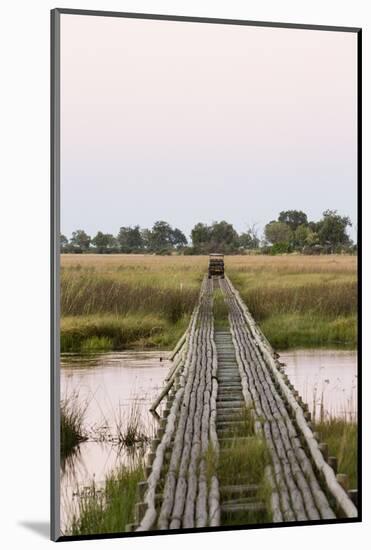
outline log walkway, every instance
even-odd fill
[[[204,278],[199,299],[187,330],[172,354],[173,365],[167,377],[164,389],[153,405],[153,411],[166,399],[156,438],[152,442],[147,465],[147,479],[138,485],[138,502],[136,506],[136,523],[126,529],[142,531],[212,527],[222,525],[305,521],[357,516],[357,509],[331,466],[312,429],[308,408],[288,380],[275,354],[228,278],[215,281]],[[214,286],[221,288],[228,311],[228,326],[215,328],[213,309]],[[264,478],[257,483],[250,463],[253,450],[262,445],[266,450],[267,459],[264,469]],[[235,466],[229,459],[236,456]]]

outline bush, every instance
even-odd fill
[[[166,321],[154,316],[136,316],[116,317],[112,315],[103,315],[98,316],[86,316],[66,317],[62,319],[61,328],[61,352],[101,351],[111,349],[126,349],[141,339],[149,338],[161,334],[167,330],[167,325]]]
[[[192,247],[185,247],[183,250],[183,254],[186,256],[193,256],[199,254],[199,252],[196,248]]]
[[[277,243],[272,245],[270,248],[269,253],[272,255],[287,253],[291,252],[292,248],[290,244],[285,242],[280,242],[282,243]]]
[[[172,252],[171,251],[170,249],[162,249],[155,252],[156,255],[165,256],[170,256]]]

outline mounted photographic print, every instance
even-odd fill
[[[359,392],[362,376],[357,342],[360,234],[361,29],[353,28],[56,9],[52,18],[52,539],[66,540],[361,521],[360,441]]]

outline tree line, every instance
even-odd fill
[[[342,252],[352,252],[356,250],[356,246],[347,233],[347,229],[353,225],[349,217],[340,215],[336,210],[325,210],[320,220],[316,222],[312,221],[308,221],[307,215],[302,211],[294,210],[288,210],[280,213],[277,220],[273,220],[266,225],[264,230],[265,240],[270,246],[272,253],[277,252],[277,253],[297,251],[301,251],[307,253],[323,252],[327,253]]]
[[[165,221],[156,221],[151,229],[142,228],[138,225],[121,227],[117,235],[110,234],[99,231],[93,238],[81,229],[74,231],[70,239],[62,234],[60,238],[61,253],[141,253],[170,254],[174,252],[185,254],[207,254],[213,252],[232,254],[252,250],[272,254],[298,251],[308,253],[353,252],[356,247],[347,233],[347,229],[352,225],[348,217],[339,215],[336,210],[326,210],[319,222],[309,221],[304,211],[295,210],[281,211],[278,218],[269,222],[264,228],[263,236],[259,237],[256,225],[251,226],[244,232],[238,233],[231,224],[223,220],[211,224],[197,223],[192,229],[189,242],[184,233],[178,228],[174,228]]]

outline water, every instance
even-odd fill
[[[79,403],[87,403],[84,419],[84,426],[88,435],[88,441],[81,443],[76,451],[62,467],[61,476],[61,521],[63,531],[72,513],[76,512],[79,495],[87,494],[93,480],[97,489],[103,488],[105,476],[111,471],[122,464],[134,464],[146,450],[146,445],[138,445],[134,448],[127,448],[106,440],[116,433],[116,421],[120,418],[126,424],[134,406],[140,416],[143,431],[152,436],[157,426],[157,419],[149,411],[150,406],[161,389],[171,363],[166,357],[167,352],[142,352],[127,351],[122,352],[80,355],[74,354],[61,354],[61,398],[77,392]],[[100,438],[106,441],[99,442]]]
[[[142,452],[146,452],[146,446],[129,449],[121,447],[113,442],[101,442],[97,441],[102,433],[106,441],[108,433],[114,433],[116,420],[120,415],[126,423],[134,402],[140,415],[144,430],[149,434],[153,433],[157,427],[157,419],[149,413],[150,405],[161,390],[171,362],[166,359],[166,352],[144,352],[127,351],[89,355],[63,354],[61,364],[61,397],[77,392],[81,403],[88,403],[83,423],[89,435],[89,440],[80,444],[77,450],[64,466],[61,476],[61,523],[64,530],[72,513],[77,511],[77,506],[80,496],[88,494],[93,479],[97,490],[103,489],[105,476],[115,468],[123,464],[134,464]],[[357,352],[325,350],[297,350],[280,354],[280,360],[287,365],[285,371],[313,414],[314,409],[318,418],[321,412],[321,401],[327,415],[355,418],[357,411]]]
[[[311,414],[318,420],[321,416],[321,411],[325,418],[329,418],[330,416],[356,420],[357,416],[357,353],[352,351],[324,350],[296,350],[280,354],[280,361],[286,364],[285,371],[290,380],[309,407]]]

